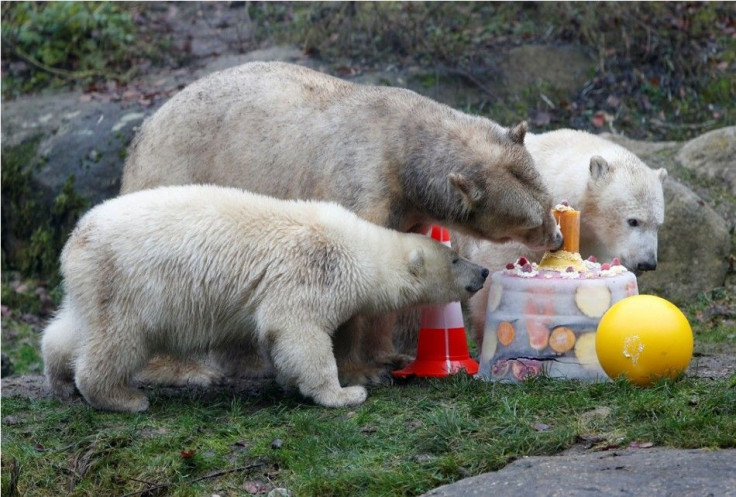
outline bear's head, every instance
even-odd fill
[[[458,216],[449,223],[453,229],[476,237],[499,243],[510,241],[518,241],[535,250],[556,250],[562,245],[562,236],[551,213],[553,206],[553,198],[537,169],[531,156],[524,146],[524,138],[527,128],[526,121],[506,131],[505,136],[500,139],[500,146],[494,148],[487,162],[475,162],[473,166],[460,169],[447,175],[451,193],[457,199],[456,203],[459,207]]]
[[[410,234],[414,241],[408,249],[407,268],[411,282],[409,288],[415,293],[417,301],[412,304],[435,304],[466,300],[482,288],[490,271],[458,255],[456,251],[424,235]]]
[[[654,270],[657,264],[658,231],[664,220],[664,199],[662,183],[667,174],[665,169],[652,170],[633,154],[624,152],[606,157],[592,156],[589,167],[590,175],[581,211],[581,247],[586,247],[601,260],[618,257],[624,266],[635,272]]]

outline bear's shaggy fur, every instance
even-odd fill
[[[93,407],[110,410],[141,411],[149,407],[146,395],[130,386],[131,380],[157,353],[186,358],[218,350],[266,350],[282,385],[295,384],[304,395],[327,407],[362,403],[367,391],[361,386],[340,387],[331,338],[336,328],[357,313],[372,314],[389,312],[409,306],[465,299],[481,288],[489,271],[460,257],[453,250],[419,234],[404,234],[369,223],[336,204],[307,201],[283,201],[231,188],[193,185],[154,189],[121,196],[92,209],[79,222],[61,254],[61,266],[66,294],[60,311],[44,331],[42,349],[48,383],[56,394],[63,396],[73,391],[74,384]]]
[[[516,240],[538,249],[559,247],[562,239],[550,213],[553,201],[524,146],[525,122],[509,130],[485,118],[465,114],[405,89],[358,85],[299,66],[277,62],[254,62],[209,75],[185,88],[146,121],[130,148],[122,182],[122,194],[161,185],[205,183],[233,186],[284,199],[310,199],[335,201],[373,223],[404,232],[426,232],[427,224],[436,223],[481,238],[494,241]],[[403,366],[408,358],[394,353],[391,315],[365,320],[357,316],[338,332],[335,343],[341,374],[346,383],[364,383],[380,376],[388,365]]]
[[[595,135],[582,131],[563,129],[537,135],[527,134],[526,145],[533,157],[539,171],[557,202],[567,199],[572,206],[580,211],[580,252],[583,258],[593,255],[604,262],[616,257],[629,269],[636,272],[656,269],[657,262],[657,232],[664,220],[664,199],[662,183],[667,174],[665,169],[653,170],[627,149]],[[542,252],[534,251],[517,243],[498,245],[475,240],[459,233],[452,233],[460,254],[495,271],[523,255],[537,261],[541,260]],[[488,295],[487,287],[467,302],[474,336],[478,344],[482,342]]]

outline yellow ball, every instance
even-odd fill
[[[613,305],[602,317],[599,323],[596,335],[596,351],[600,364],[608,376],[612,378],[624,376],[637,385],[646,386],[663,377],[673,378],[685,371],[691,360],[693,349],[693,337],[691,327],[686,317],[675,305],[662,298],[650,295],[635,295],[624,299]]]

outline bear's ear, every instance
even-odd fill
[[[589,166],[591,177],[592,179],[597,180],[603,178],[610,171],[610,167],[607,161],[601,156],[596,155],[591,157]]]
[[[661,168],[657,170],[655,171],[657,174],[657,175],[660,180],[660,181],[664,181],[664,180],[668,175],[667,169]]]
[[[463,202],[468,210],[472,210],[483,197],[483,191],[476,185],[474,181],[462,174],[453,172],[448,175],[448,180],[452,186],[457,190],[463,200]]]
[[[526,133],[528,129],[527,121],[522,121],[517,125],[509,130],[508,133],[509,138],[516,144],[523,145],[524,140]]]
[[[422,249],[413,249],[409,256],[409,260],[408,267],[409,273],[416,277],[422,277],[425,272],[425,263],[424,254]]]

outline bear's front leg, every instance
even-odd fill
[[[335,355],[337,360],[341,384],[353,385],[386,383],[391,381],[391,370],[402,368],[411,361],[412,357],[397,353],[393,345],[393,326],[396,315],[391,314],[378,316],[367,316],[361,315],[355,316],[340,327],[335,335]]]
[[[141,354],[141,344],[124,339],[125,331],[121,330],[111,331],[107,333],[91,333],[87,343],[83,345],[76,363],[75,382],[79,391],[92,406],[99,409],[128,412],[146,411],[150,403],[144,393],[130,386],[130,382],[134,374],[145,365],[150,356]]]
[[[361,404],[367,397],[367,390],[362,386],[341,387],[338,377],[338,369],[332,349],[332,342],[327,330],[304,323],[299,323],[299,331],[274,330],[268,333],[271,357],[277,373],[277,379],[283,384],[296,383],[302,395],[313,398],[316,403],[328,407],[338,407]]]

